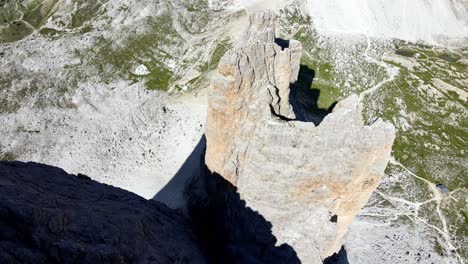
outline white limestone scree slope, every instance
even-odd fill
[[[421,41],[432,44],[462,43],[468,36],[468,0],[462,0],[335,0],[305,0],[308,10],[317,29],[323,33],[350,34],[357,34],[386,39],[393,38],[414,42]],[[230,9],[245,9],[256,10],[258,6],[268,9],[277,9],[288,5],[290,1],[238,0],[229,2]]]
[[[314,22],[319,30],[340,33],[361,34],[381,38],[396,38],[414,42],[423,41],[434,44],[440,43],[447,39],[457,39],[462,40],[468,37],[467,14],[468,1],[464,0],[393,0],[331,0],[327,1],[317,0],[308,0],[308,7]]]

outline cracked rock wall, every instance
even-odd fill
[[[378,120],[371,125],[364,125],[358,96],[352,96],[338,103],[332,112],[316,127],[314,123],[298,121],[289,100],[290,84],[297,80],[302,49],[301,44],[293,40],[287,41],[275,39],[275,18],[270,12],[252,15],[239,45],[225,54],[218,65],[218,70],[211,79],[211,84],[206,129],[207,147],[205,161],[211,172],[219,174],[238,188],[241,198],[245,200],[248,206],[257,211],[272,223],[274,234],[278,240],[278,244],[287,243],[293,247],[303,263],[318,263],[341,248],[343,238],[352,220],[378,185],[390,158],[390,154],[395,135],[395,129],[391,124]]]

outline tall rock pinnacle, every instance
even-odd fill
[[[207,148],[205,162],[210,171],[220,175],[237,187],[241,197],[249,207],[257,211],[272,223],[274,234],[280,243],[287,243],[292,246],[303,263],[321,263],[323,259],[340,250],[343,238],[352,220],[379,184],[390,157],[391,149],[396,132],[392,125],[379,120],[368,126],[363,123],[358,97],[354,95],[338,103],[331,113],[326,116],[318,126],[311,122],[298,121],[289,100],[290,84],[296,82],[298,77],[302,47],[298,41],[291,40],[287,41],[275,39],[275,18],[270,12],[252,15],[239,45],[225,54],[219,64],[217,72],[212,78],[206,127]]]

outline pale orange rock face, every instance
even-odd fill
[[[221,60],[216,74],[212,77],[206,128],[207,148],[205,162],[211,171],[217,173],[235,185],[248,206],[262,214],[273,226],[273,232],[279,243],[287,243],[293,247],[303,263],[321,263],[322,259],[341,249],[343,238],[352,220],[367,201],[379,183],[389,160],[395,133],[394,126],[380,120],[369,126],[362,121],[361,107],[357,96],[352,96],[338,103],[332,113],[328,114],[318,126],[311,122],[298,121],[289,100],[290,94],[290,83],[294,83],[298,77],[302,48],[299,42],[290,39],[289,45],[281,47],[275,43],[274,19],[270,12],[251,16],[241,44],[236,48],[227,52]]]

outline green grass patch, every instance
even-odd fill
[[[93,19],[102,13],[104,10],[101,9],[103,3],[107,2],[107,0],[105,1],[97,0],[99,1],[94,1],[78,0],[77,3],[78,9],[71,15],[71,19],[69,25],[70,28],[78,28],[84,26],[85,24]]]
[[[4,153],[0,152],[0,161],[13,161],[17,159],[17,157],[13,154],[8,152]]]
[[[147,68],[150,70],[150,74],[144,77],[145,80],[146,78],[146,85],[148,89],[153,90],[162,90],[167,91],[168,88],[172,77],[173,77],[173,73],[169,70],[165,68],[162,64],[157,63],[153,63],[152,65]]]
[[[396,49],[395,54],[402,56],[409,57],[414,57],[414,56],[417,52],[415,50],[406,48],[401,48],[397,50]]]
[[[437,53],[430,50],[415,49],[419,53],[424,54],[437,63],[425,61],[418,61],[421,67],[416,67],[411,71],[399,64],[388,61],[386,62],[400,68],[400,72],[394,82],[383,87],[381,94],[382,106],[376,115],[383,115],[386,120],[391,120],[400,129],[401,107],[407,115],[405,117],[411,128],[405,131],[399,129],[393,148],[393,155],[414,173],[434,183],[444,182],[452,189],[464,187],[468,184],[468,177],[463,175],[467,168],[461,161],[466,158],[464,152],[466,148],[464,141],[468,140],[468,121],[465,121],[463,107],[467,107],[466,103],[462,102],[454,92],[447,92],[438,90],[433,86],[432,79],[439,78],[452,84],[458,86],[450,77],[454,74],[448,65],[448,62],[438,57]],[[437,92],[443,93],[443,97],[433,97],[433,93]],[[418,88],[423,84],[430,86],[425,89]],[[427,90],[431,89],[435,91],[429,94]],[[398,99],[401,103],[397,104]],[[454,103],[458,102],[458,106]]]
[[[16,5],[17,4],[12,1],[0,1],[0,26],[4,26],[16,20],[20,19],[22,15],[20,11],[16,9]]]
[[[15,21],[11,23],[7,26],[7,27],[0,30],[0,43],[13,42],[20,40],[28,36],[34,32],[34,29],[27,23],[23,21]]]
[[[158,46],[176,46],[180,44],[181,39],[173,27],[170,13],[156,17],[151,17],[147,18],[146,25],[150,30],[143,34],[137,35],[131,35],[119,46],[115,46],[115,42],[103,39],[97,42],[96,46],[92,50],[88,52],[91,63],[97,67],[100,72],[103,79],[114,79],[119,76],[135,82],[140,81],[144,81],[148,89],[155,90],[168,90],[171,80],[174,76],[173,72],[163,63],[167,59],[173,58]],[[144,76],[137,76],[130,73],[134,67],[141,64],[145,65],[148,69],[150,73]],[[109,71],[109,66],[113,69]]]
[[[461,57],[455,54],[447,53],[443,53],[438,56],[438,58],[439,58],[447,62],[453,62],[451,63],[458,61],[460,58]]]
[[[24,12],[23,20],[26,21],[35,28],[38,29],[42,26],[52,13],[59,0],[44,0],[46,1],[39,0],[35,0],[28,6]]]
[[[38,32],[42,35],[46,37],[55,37],[59,36],[63,34],[63,32],[61,31],[55,30],[57,29],[50,28],[44,27],[46,28],[43,28]]]
[[[207,72],[216,68],[223,55],[232,47],[232,45],[227,38],[219,42],[216,46],[214,50],[212,51],[210,59],[200,66],[199,69],[202,72]]]

